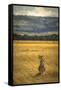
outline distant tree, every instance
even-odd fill
[[[26,34],[22,35],[13,34],[13,39],[16,40],[50,40],[51,41],[52,40],[57,41],[58,39],[58,35],[55,34],[42,36],[40,35],[41,36],[36,35],[32,36],[33,35],[30,36]]]

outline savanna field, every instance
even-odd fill
[[[56,82],[58,82],[58,41],[28,41],[14,40],[13,43],[13,83],[14,85],[21,84],[41,83]],[[45,69],[44,73],[40,74],[42,75],[36,76],[39,72],[38,68],[40,64],[40,61],[39,56],[43,56],[44,61],[44,65]]]

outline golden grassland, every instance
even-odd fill
[[[13,43],[13,83],[14,85],[19,84],[26,84],[41,83],[56,82],[58,82],[58,41],[18,41],[14,40]],[[38,69],[40,62],[39,57],[38,59],[39,55],[42,56],[43,56],[44,60],[45,72],[41,75],[37,76],[35,75],[39,72]]]

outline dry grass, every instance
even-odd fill
[[[18,84],[23,84],[38,83],[43,83],[54,82],[58,82],[58,42],[56,41],[15,41],[14,39],[13,44],[13,59],[14,57],[13,64],[13,82],[15,85]],[[40,62],[39,58],[37,57],[40,55],[44,57],[45,65],[45,69],[46,69],[44,73],[41,75],[37,76],[35,75],[39,72],[38,69]]]

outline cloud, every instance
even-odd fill
[[[54,17],[58,17],[58,8],[54,8],[44,7],[37,7],[25,6],[14,6],[14,9],[13,14],[16,15],[22,15],[35,16],[43,16],[41,17],[45,16],[48,17],[46,16]]]

